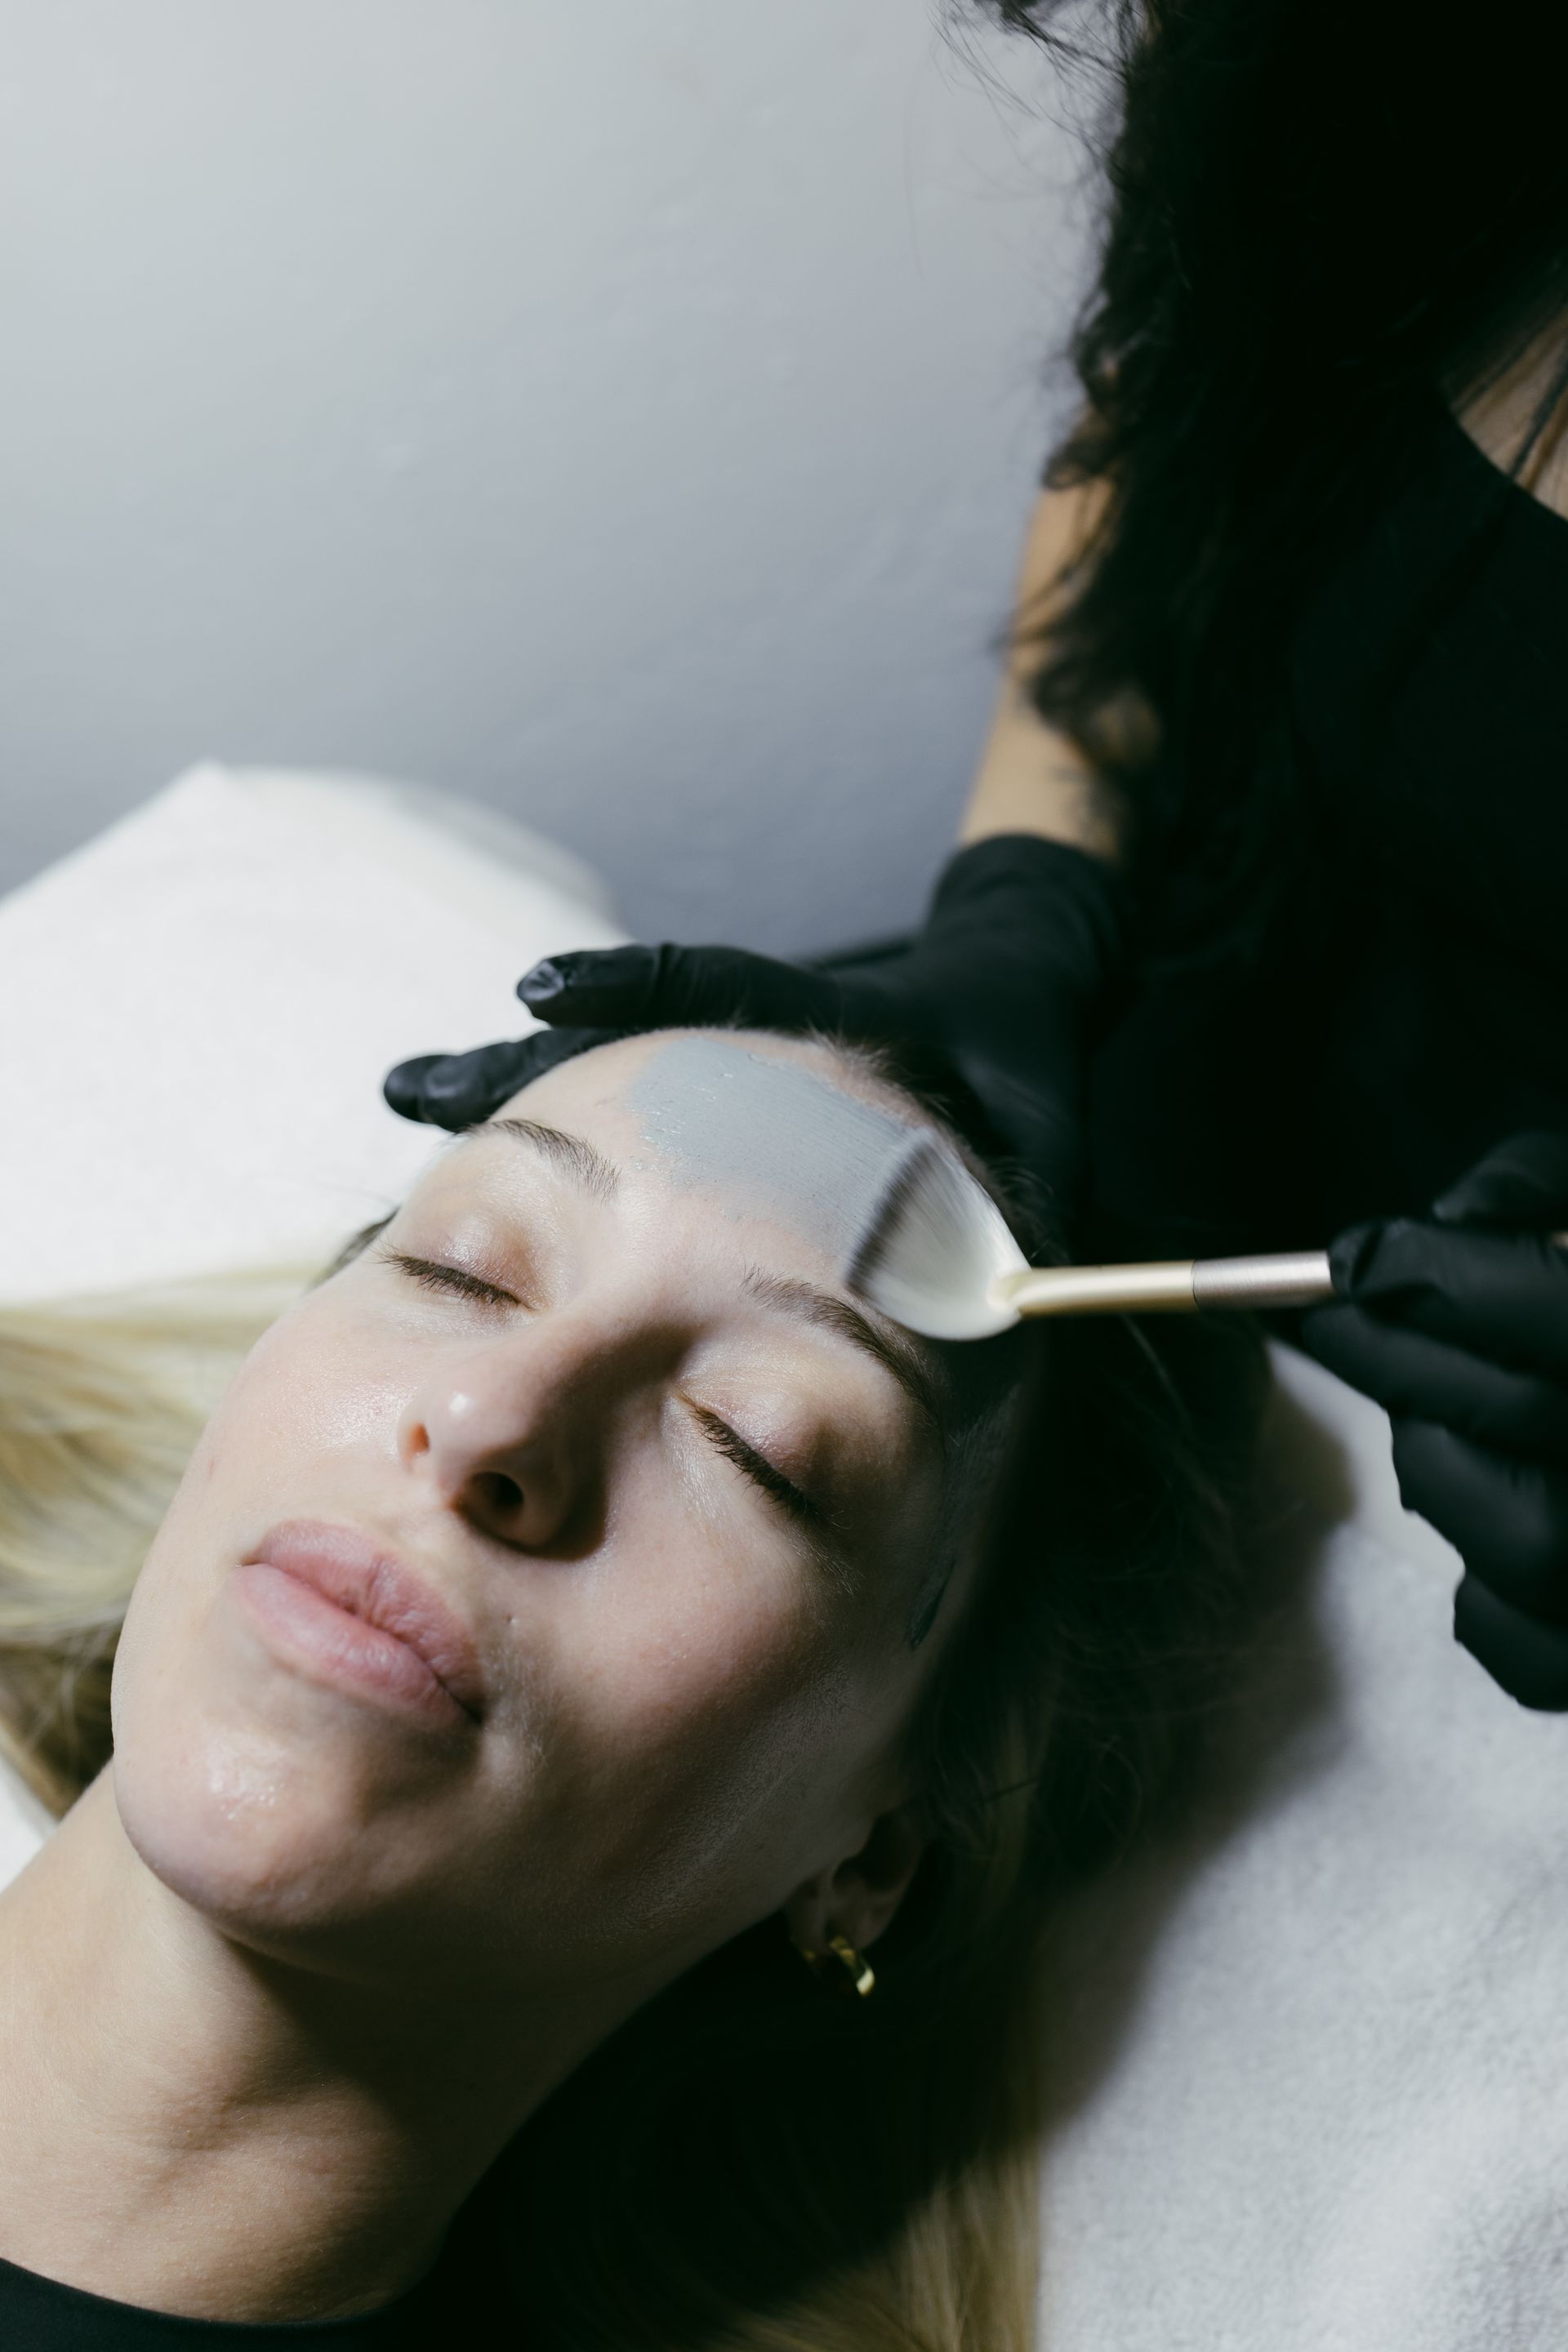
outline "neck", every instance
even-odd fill
[[[272,2323],[352,2315],[390,2301],[427,2270],[460,2203],[527,2115],[616,2019],[468,1987],[410,1999],[278,1963],[240,1946],[161,1884],[136,1855],[119,1821],[110,1768],[91,1786],[35,1861],[0,1897],[0,2257],[99,2295],[188,2317]]]

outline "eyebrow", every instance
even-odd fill
[[[946,1437],[942,1408],[946,1401],[944,1385],[919,1346],[883,1332],[848,1301],[799,1279],[773,1275],[752,1265],[742,1279],[744,1291],[762,1304],[842,1337],[875,1360],[896,1380],[941,1439]]]
[[[602,1202],[610,1201],[619,1190],[620,1174],[615,1164],[583,1137],[528,1118],[494,1118],[465,1130],[456,1139],[460,1142],[497,1135],[507,1137],[536,1151]]]
[[[890,1374],[941,1439],[945,1439],[946,1386],[921,1349],[891,1331],[883,1332],[847,1300],[805,1281],[750,1266],[742,1278],[742,1289],[759,1303],[829,1332],[849,1342]],[[610,1201],[619,1190],[620,1172],[616,1164],[583,1137],[532,1119],[508,1118],[492,1119],[462,1131],[454,1140],[459,1142],[500,1134],[531,1148],[602,1202]]]

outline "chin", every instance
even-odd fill
[[[349,1865],[358,1823],[348,1794],[319,1754],[308,1754],[277,1733],[196,1717],[152,1727],[138,1726],[133,1710],[121,1736],[118,1728],[112,1772],[116,1805],[128,1840],[144,1864],[164,1885],[200,1912],[245,1939],[294,1938],[343,1924],[353,1881]]]

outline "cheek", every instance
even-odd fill
[[[650,1512],[558,1588],[551,1612],[548,1777],[566,1863],[582,1895],[594,1887],[615,1911],[621,1932],[685,1931],[714,1942],[769,1914],[803,1877],[836,1855],[854,1816],[868,1758],[879,1749],[896,1709],[878,1665],[881,1649],[815,1588],[816,1571],[792,1549],[691,1521],[654,1523]],[[526,1597],[520,1595],[515,1637],[531,1646]]]
[[[294,1472],[325,1454],[386,1452],[395,1446],[398,1411],[407,1382],[388,1367],[395,1347],[387,1330],[345,1312],[324,1293],[319,1301],[308,1301],[270,1329],[248,1354],[208,1429],[216,1444],[214,1471],[240,1481]]]
[[[341,1316],[328,1318],[308,1302],[272,1328],[248,1354],[205,1428],[148,1556],[142,1584],[184,1583],[193,1591],[228,1566],[273,1518],[308,1508],[323,1484],[315,1475],[320,1465],[349,1456],[368,1464],[393,1461],[405,1387],[388,1377],[384,1338],[377,1350]]]
[[[312,1470],[335,1455],[395,1454],[400,1395],[383,1378],[372,1377],[348,1331],[338,1331],[307,1302],[275,1325],[251,1350],[205,1427],[146,1556],[129,1611],[115,1672],[117,1719],[144,1679],[167,1681],[224,1577],[274,1520],[305,1507],[325,1489]]]
[[[310,1825],[320,1816],[367,1817],[387,1794],[385,1754],[376,1752],[377,1780],[356,1786],[352,1741],[339,1741],[331,1775],[323,1774],[321,1706],[301,1693],[292,1709],[287,1678],[268,1677],[264,1705],[255,1704],[255,1662],[237,1653],[220,1605],[226,1578],[272,1522],[365,1491],[364,1478],[332,1477],[331,1464],[392,1462],[403,1393],[366,1370],[351,1328],[334,1328],[306,1304],[270,1329],[247,1359],[201,1436],[139,1574],[118,1648],[112,1688],[117,1791],[138,1844],[234,1851],[241,1822],[248,1824],[247,1872],[266,1874],[268,1839],[302,1855],[313,1850]]]

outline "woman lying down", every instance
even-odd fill
[[[5,1318],[1,1621],[10,1754],[65,1818],[0,1900],[0,2340],[32,2347],[517,2345],[530,2352],[1020,2352],[1034,2342],[1038,1940],[1063,1883],[1112,1851],[1172,1770],[1237,1584],[1221,1498],[1193,1472],[1126,1331],[1086,1327],[1040,1357],[1037,1332],[939,1350],[859,1309],[840,1286],[840,1214],[868,1107],[909,1122],[934,1115],[862,1057],[763,1034],[672,1033],[604,1045],[554,1069],[438,1156],[405,1203],[265,1329],[182,1465],[177,1409],[129,1376],[152,1324],[35,1314]],[[112,1759],[97,1710],[115,1637]]]

